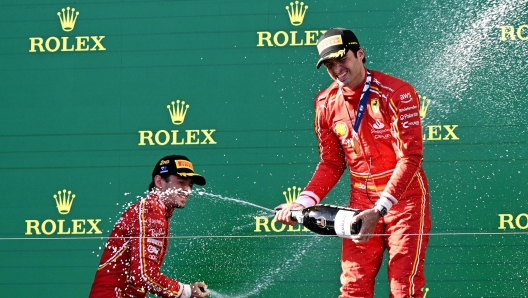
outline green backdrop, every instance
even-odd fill
[[[1,184],[0,235],[0,287],[3,297],[87,297],[106,238],[122,211],[146,192],[152,167],[160,157],[170,154],[186,154],[208,181],[206,187],[197,187],[187,207],[173,215],[170,248],[162,271],[186,283],[204,279],[212,291],[211,297],[337,297],[339,292],[340,240],[274,224],[270,209],[294,197],[311,177],[319,156],[313,128],[313,96],[331,82],[326,72],[315,68],[317,53],[313,45],[321,33],[331,27],[349,27],[356,33],[367,55],[367,67],[398,76],[414,85],[421,97],[425,152],[424,166],[430,182],[433,228],[426,261],[427,297],[524,297],[528,291],[526,232],[528,227],[527,186],[528,4],[524,1],[332,1],[220,1],[82,1],[69,2],[10,0],[0,3],[0,178]],[[323,202],[344,205],[348,200],[349,178],[346,174]],[[376,297],[388,297],[387,271],[383,268],[376,283]],[[75,194],[72,204],[61,212],[54,196],[67,204]]]

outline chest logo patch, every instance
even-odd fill
[[[334,125],[334,130],[338,136],[339,135],[341,137],[346,136],[348,133],[348,128],[345,123],[344,124],[341,120]]]
[[[380,121],[379,119],[376,119],[375,123],[371,126],[374,126],[372,127],[378,130],[384,128],[385,125],[381,122]]]
[[[375,115],[376,114],[379,113],[380,107],[379,99],[375,98],[377,99],[372,99],[370,103],[371,107],[371,109]]]

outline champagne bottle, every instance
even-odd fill
[[[292,219],[303,225],[314,233],[325,235],[335,235],[343,238],[347,238],[352,235],[358,234],[361,228],[362,221],[361,220],[354,222],[355,218],[354,217],[361,212],[361,210],[349,208],[325,204],[319,204],[300,210],[292,210],[291,215]]]

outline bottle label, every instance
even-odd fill
[[[352,235],[351,230],[351,226],[355,221],[355,213],[350,211],[341,210],[339,211],[338,211],[335,217],[334,226],[335,231],[337,236],[341,237],[342,238],[348,238]]]

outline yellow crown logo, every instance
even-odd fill
[[[79,14],[78,10],[76,13],[75,8],[73,8],[70,10],[70,7],[67,7],[67,9],[62,8],[62,15],[61,12],[56,13],[59,17],[63,31],[69,32],[73,30],[75,25],[76,19]]]
[[[428,108],[430,104],[431,100],[430,100],[426,98],[428,97],[419,95],[420,104],[420,108],[419,112],[421,120],[423,120],[426,116]]]
[[[309,7],[303,3],[305,2],[300,2],[299,6],[299,1],[295,1],[295,5],[294,2],[290,2],[290,6],[286,6],[290,20],[291,24],[295,26],[298,26],[302,24],[306,11]]]
[[[427,294],[429,290],[430,289],[425,287],[421,289],[424,294],[423,298],[426,298]]]
[[[60,214],[67,214],[69,213],[74,199],[76,195],[75,194],[71,194],[71,190],[67,191],[64,189],[53,196],[55,199],[57,206],[57,208]]]
[[[299,187],[293,186],[292,188],[288,187],[286,192],[285,190],[283,193],[287,203],[291,203],[295,202],[301,191],[301,188]]]
[[[172,101],[172,107],[171,105],[167,105],[168,110],[169,110],[172,121],[173,124],[178,125],[179,125],[183,123],[185,119],[186,113],[189,107],[189,104],[185,105],[185,101],[183,101],[177,100],[176,102]]]

